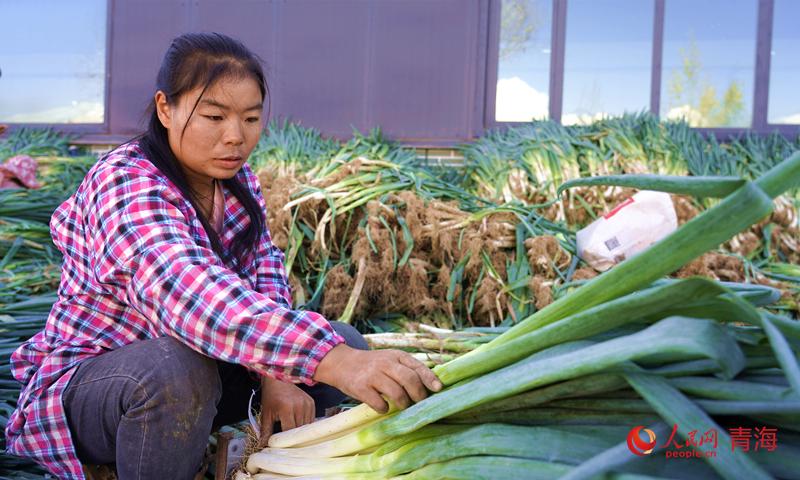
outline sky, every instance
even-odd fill
[[[589,120],[604,115],[649,110],[654,4],[653,0],[570,0],[568,4],[565,55],[564,88],[562,123],[570,123]],[[719,100],[734,82],[743,93],[742,109],[735,126],[748,126],[752,115],[756,38],[757,0],[667,0],[665,8],[664,40],[661,99],[661,116],[692,115],[696,109],[688,97],[676,98],[669,88],[674,84],[694,84],[694,98],[711,86]],[[551,26],[549,20],[534,31],[525,51],[501,59],[498,70],[497,120],[525,121],[533,117],[546,117],[548,100]],[[772,123],[800,123],[800,30],[793,26],[800,18],[800,0],[776,0],[768,118]],[[696,82],[681,82],[682,62],[692,46],[696,47],[696,60],[700,67]],[[552,18],[550,0],[527,0],[528,9],[537,13],[536,18]]]

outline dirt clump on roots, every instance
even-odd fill
[[[411,259],[407,264],[397,270],[392,279],[395,286],[395,296],[389,299],[391,304],[386,306],[395,311],[407,312],[413,316],[419,316],[432,313],[437,310],[438,302],[431,297],[426,262],[416,259]]]
[[[743,261],[739,258],[731,256],[711,252],[705,255],[709,260],[709,267],[718,280],[736,282],[743,282],[746,278]]]
[[[534,297],[536,310],[540,310],[553,302],[552,286],[552,282],[541,276],[536,275],[531,278],[529,284],[529,288]]]
[[[670,194],[671,199],[677,216],[678,225],[682,225],[692,219],[699,215],[700,211],[695,205],[691,197],[683,195]]]
[[[780,196],[773,200],[773,210],[769,217],[768,221],[776,225],[786,228],[798,227],[798,213],[791,199],[786,196]]]
[[[286,175],[277,175],[276,171],[268,169],[261,169],[257,175],[262,189],[262,193],[266,203],[267,220],[273,243],[279,248],[285,251],[288,247],[288,241],[291,225],[292,213],[284,208],[290,201],[290,197],[297,189],[299,184],[296,178]]]
[[[701,276],[717,280],[736,282],[742,282],[746,279],[744,263],[740,258],[715,252],[708,252],[690,262],[675,273],[674,277],[681,278],[686,278],[694,276]]]
[[[725,250],[742,256],[748,258],[762,246],[761,239],[754,231],[746,231],[736,235],[722,246]]]
[[[724,244],[723,248],[727,251],[749,258],[765,246],[765,241],[769,236],[770,256],[778,254],[786,261],[790,263],[800,263],[800,225],[798,221],[798,212],[791,199],[784,195],[773,200],[773,212],[761,221],[733,238]]]
[[[598,272],[590,267],[581,267],[574,271],[571,279],[574,281],[588,280],[598,276]]]
[[[370,216],[365,227],[370,232],[362,234],[354,244],[351,255],[352,262],[357,264],[361,259],[365,259],[365,280],[363,295],[369,302],[374,304],[382,298],[385,292],[390,296],[394,294],[394,289],[389,280],[389,275],[394,269],[392,246],[388,233],[376,218]]]
[[[346,271],[344,265],[340,264],[331,269],[327,275],[323,292],[323,300],[321,308],[321,312],[326,318],[336,319],[341,317],[345,309],[356,280]]]
[[[800,229],[793,227],[786,227],[776,226],[772,229],[771,236],[772,244],[776,246],[778,251],[783,255],[787,262],[796,264],[800,263]]]
[[[454,307],[453,302],[448,300],[447,294],[449,290],[451,282],[451,269],[445,264],[440,266],[435,278],[434,282],[431,287],[431,297],[437,301],[438,301],[440,306],[443,306],[448,317],[452,320],[454,319]],[[459,298],[461,294],[461,286],[456,283],[453,294],[453,298]]]
[[[488,325],[493,327],[506,316],[503,313],[507,307],[507,301],[506,297],[502,292],[502,286],[494,279],[489,277],[483,279],[478,288],[475,304],[475,310],[473,320],[482,325],[488,319]]]
[[[695,276],[700,276],[710,278],[714,278],[714,275],[708,267],[704,258],[702,257],[698,257],[685,265],[673,275],[677,278],[687,278]]]
[[[531,272],[535,275],[539,275],[547,279],[554,279],[556,276],[556,269],[563,271],[568,267],[572,259],[570,254],[562,248],[556,237],[548,235],[532,237],[525,240],[524,244],[527,250],[527,254]]]

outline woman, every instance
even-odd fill
[[[83,478],[81,464],[115,464],[119,478],[192,478],[198,470],[209,434],[215,426],[244,418],[251,385],[261,383],[262,428],[268,435],[275,420],[285,429],[311,422],[317,410],[341,400],[341,391],[381,412],[388,410],[387,399],[403,408],[442,387],[432,372],[403,351],[361,351],[363,339],[345,325],[334,326],[316,313],[293,310],[281,252],[271,244],[259,182],[246,162],[263,128],[261,113],[268,90],[257,58],[237,41],[219,34],[186,34],[173,41],[159,70],[148,130],[140,138],[109,153],[90,170],[75,194],[55,211],[51,221],[51,235],[64,256],[59,296],[44,329],[20,347],[12,356],[13,373],[25,386],[6,430],[9,452],[35,459],[58,477]]]

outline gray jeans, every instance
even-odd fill
[[[64,394],[63,401],[71,434],[80,460],[85,464],[105,465],[116,464],[118,479],[192,479],[200,466],[210,433],[220,426],[245,420],[252,390],[259,388],[259,381],[241,366],[218,361],[195,352],[170,336],[133,343],[85,361],[79,365]],[[325,409],[340,403],[345,395],[324,383],[311,387],[300,385],[314,400],[317,416],[322,416]],[[335,330],[354,348],[367,349],[366,341],[353,327],[339,322],[331,322]],[[256,395],[254,403],[260,402],[260,395]]]

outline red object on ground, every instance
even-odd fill
[[[42,186],[36,179],[37,161],[31,157],[26,155],[18,155],[10,158],[0,166],[0,188],[19,188],[24,187],[33,189],[37,189]]]

